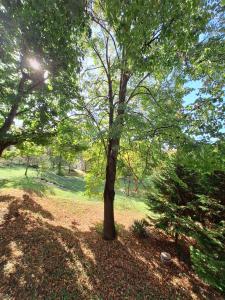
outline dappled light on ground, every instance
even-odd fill
[[[33,196],[56,198],[67,206],[69,202],[77,202],[81,201],[83,203],[87,201],[92,208],[92,204],[94,204],[98,207],[100,202],[102,202],[102,194],[92,195],[90,198],[85,191],[85,182],[84,173],[76,171],[69,174],[69,176],[60,176],[51,171],[43,172],[37,176],[37,172],[32,169],[29,170],[28,177],[24,176],[25,170],[24,166],[4,167],[0,167],[0,188],[7,190],[17,190],[24,191]],[[122,193],[118,189],[116,193],[115,210],[131,210],[136,213],[137,212],[144,214],[147,212],[147,206],[144,198],[137,194],[129,197]],[[102,215],[102,206],[101,208],[101,217]],[[154,218],[153,214],[150,215]],[[77,206],[76,208],[76,214],[77,212]]]
[[[96,233],[92,226],[80,227],[80,221],[76,214],[70,215],[64,224],[60,209],[49,210],[47,199],[40,199],[21,193],[16,196],[6,195],[0,195],[0,293],[1,299],[179,299],[220,299],[218,294],[199,280],[185,263],[179,261],[176,257],[174,243],[160,232],[152,228],[148,239],[142,240],[136,239],[127,229],[126,225],[118,239],[112,242],[103,241],[100,235]],[[170,252],[174,260],[168,265],[163,265],[160,260],[160,254],[162,250]]]
[[[48,186],[44,184],[39,180],[31,178],[23,177],[19,177],[21,178],[17,178],[13,181],[6,179],[0,180],[0,188],[7,188],[7,185],[10,184],[10,187],[15,188],[21,189],[27,192],[28,193],[35,194],[39,196],[44,196],[47,192],[48,190],[48,193],[51,193],[51,191],[48,187]]]

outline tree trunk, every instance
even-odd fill
[[[57,175],[62,176],[62,157],[60,153],[59,160],[57,168],[58,166],[58,170]]]
[[[0,157],[1,157],[5,148],[4,147],[0,145]]]
[[[10,141],[5,142],[5,137],[7,133],[11,127],[15,118],[21,101],[23,96],[24,90],[24,86],[27,79],[26,73],[25,75],[24,72],[18,86],[18,93],[16,98],[13,104],[12,105],[10,110],[7,116],[4,121],[3,125],[0,128],[0,157],[1,157],[4,150],[6,148],[11,145],[17,144],[14,142],[10,143]]]
[[[175,244],[176,250],[178,247],[178,240],[179,236],[177,232],[175,234]]]
[[[19,83],[18,89],[18,93],[14,103],[12,105],[8,115],[5,120],[1,128],[0,129],[0,137],[4,136],[8,131],[13,123],[13,122],[15,118],[21,101],[23,96],[24,90],[24,86],[27,79],[27,77],[23,72],[23,75]]]
[[[71,167],[72,163],[69,163],[68,168],[68,174],[71,174],[72,168]]]
[[[28,157],[27,156],[27,160],[25,174],[23,174],[27,177],[28,170],[30,163],[30,158]]]
[[[137,193],[138,191],[138,179],[135,175],[134,177],[134,192]]]
[[[117,159],[119,140],[117,139],[118,140],[111,139],[108,146],[107,164],[106,169],[106,176],[104,192],[104,231],[103,235],[104,239],[108,240],[112,240],[115,239],[116,235],[114,216],[114,205],[115,189],[116,171]]]
[[[14,140],[8,141],[3,141],[1,144],[1,136],[0,138],[0,157],[2,157],[2,155],[5,149],[10,146],[12,145],[16,145],[18,143]]]
[[[121,74],[120,82],[119,101],[118,106],[117,115],[115,120],[113,120],[113,112],[112,101],[110,101],[109,126],[109,136],[107,154],[106,173],[106,177],[104,191],[104,221],[103,238],[107,240],[111,240],[115,239],[116,235],[114,216],[114,209],[115,187],[116,174],[117,162],[117,158],[119,149],[121,133],[122,131],[125,108],[126,93],[127,83],[129,79],[129,75],[125,73]],[[111,137],[112,131],[115,136]],[[111,90],[108,91],[111,92]]]
[[[128,176],[128,180],[127,193],[128,198],[130,195],[130,187],[131,181],[130,176]]]

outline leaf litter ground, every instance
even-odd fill
[[[151,227],[148,239],[139,240],[128,230],[134,219],[141,218],[141,214],[128,211],[116,211],[117,222],[124,225],[117,240],[110,242],[104,241],[95,230],[94,225],[102,219],[102,206],[99,202],[92,205],[77,203],[70,204],[62,203],[50,198],[42,198],[17,190],[4,191],[0,193],[0,300],[59,299],[119,299],[223,299],[218,293],[200,280],[186,263],[177,258],[173,241],[160,231]],[[172,256],[172,262],[168,265],[161,264],[160,255],[161,251],[168,251]]]

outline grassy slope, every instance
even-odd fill
[[[33,191],[39,195],[43,195],[52,197],[56,200],[65,202],[65,200],[69,202],[75,200],[79,202],[92,202],[94,203],[102,201],[101,195],[97,196],[89,197],[85,194],[85,182],[83,177],[79,176],[67,176],[61,177],[49,172],[37,177],[37,172],[33,169],[29,169],[27,178],[24,176],[25,168],[20,166],[12,167],[0,167],[0,188],[12,188],[21,189],[29,191]],[[144,199],[139,196],[137,197],[127,197],[119,191],[116,195],[115,208],[121,210],[126,210],[137,211],[147,213],[147,207],[145,203]],[[41,180],[41,178],[50,181]]]

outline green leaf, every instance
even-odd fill
[[[48,90],[51,91],[53,90],[53,86],[49,84],[48,85]]]

